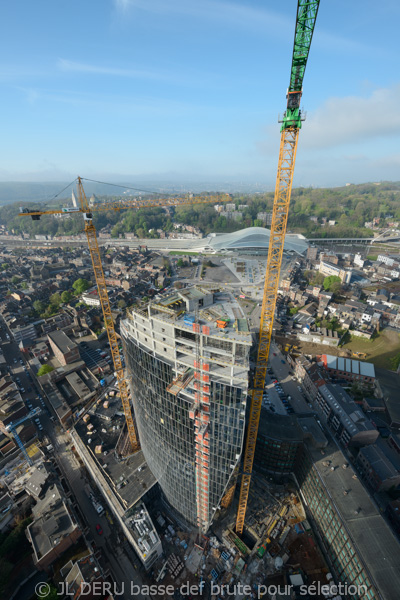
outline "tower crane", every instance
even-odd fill
[[[287,107],[282,119],[280,148],[267,263],[260,323],[258,351],[254,377],[247,434],[243,462],[243,470],[236,524],[236,533],[242,534],[247,506],[262,402],[262,398],[267,370],[267,365],[272,335],[273,324],[288,216],[299,131],[303,120],[300,108],[303,80],[318,11],[320,0],[298,0],[296,25],[289,87],[287,93]]]
[[[130,404],[128,382],[125,376],[112,316],[111,307],[108,295],[95,226],[93,222],[93,213],[101,211],[119,211],[132,208],[136,209],[152,207],[172,207],[189,204],[208,203],[216,204],[230,201],[230,196],[226,194],[194,197],[190,195],[182,197],[174,197],[143,200],[134,199],[130,200],[106,202],[90,206],[83,187],[82,178],[77,177],[77,193],[79,201],[79,206],[67,207],[51,210],[31,210],[27,208],[20,208],[19,216],[29,216],[36,221],[44,215],[50,215],[82,213],[84,222],[84,230],[86,234],[94,273],[103,314],[105,327],[107,332],[115,371],[132,451],[134,452],[140,448]]]
[[[250,409],[250,414],[244,454],[243,469],[236,525],[236,532],[242,535],[248,499],[263,393],[272,334],[273,323],[290,201],[298,137],[303,118],[300,108],[303,80],[318,11],[320,0],[298,0],[296,25],[289,86],[287,94],[287,106],[282,120],[280,148],[266,273],[261,314],[258,351]],[[113,322],[92,213],[102,211],[157,207],[173,207],[209,203],[215,204],[230,201],[230,196],[226,194],[210,196],[189,196],[169,198],[115,201],[103,203],[90,207],[83,188],[82,179],[78,176],[77,185],[80,206],[50,210],[40,210],[20,209],[20,216],[31,216],[33,220],[39,220],[42,215],[52,215],[77,212],[83,214],[85,228],[106,329],[108,336],[130,440],[133,452],[140,447],[131,411],[127,381],[125,377]]]
[[[41,413],[41,408],[36,408],[31,410],[28,414],[6,425],[3,424],[3,422],[0,422],[0,431],[12,433],[14,438],[23,454],[30,467],[33,463],[27,452],[22,441],[17,433],[16,428],[21,424],[32,417],[37,416]]]

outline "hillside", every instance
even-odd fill
[[[400,182],[383,182],[379,184],[372,183],[333,188],[297,188],[293,190],[291,207],[288,227],[290,231],[304,234],[307,237],[368,237],[374,235],[370,224],[374,218],[380,218],[379,227],[385,227],[394,222],[400,221]],[[167,232],[173,229],[173,222],[199,227],[203,234],[214,232],[229,232],[252,226],[264,226],[265,222],[259,218],[261,213],[272,212],[273,192],[266,193],[232,194],[230,203],[235,205],[236,220],[217,213],[212,205],[196,205],[177,208],[173,217],[166,215],[165,210],[156,208],[138,211],[111,212],[95,215],[95,221],[98,229],[111,224],[113,237],[130,231],[141,237],[157,237],[157,228]],[[82,232],[82,222],[78,216],[60,219],[48,217],[35,222],[17,217],[21,200],[0,207],[0,225],[4,225],[9,231],[18,234],[23,231],[30,234],[73,235]],[[61,183],[55,191],[55,184],[19,184],[13,189],[13,193],[23,196],[29,185],[33,186],[30,190],[29,198],[37,195],[43,198],[44,191],[51,199],[50,189],[54,195],[60,189]],[[51,204],[71,206],[71,200],[70,196],[51,201]],[[99,200],[117,199],[122,196],[103,196],[97,194]],[[88,195],[93,193],[96,184],[85,186]],[[23,201],[24,206],[30,206],[29,202]],[[44,206],[40,203],[35,206]]]

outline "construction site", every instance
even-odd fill
[[[145,207],[162,207],[171,210],[178,206],[207,203],[220,204],[230,200],[229,194],[156,198],[152,196],[89,205],[80,177],[77,181],[77,200],[75,207],[50,210],[21,209],[21,216],[38,220],[44,215],[82,214],[116,380],[113,396],[97,400],[68,432],[76,452],[141,563],[141,580],[173,586],[173,594],[154,593],[155,597],[189,597],[200,594],[217,599],[230,594],[238,598],[291,598],[316,596],[309,586],[323,586],[325,598],[355,597],[378,598],[376,580],[381,588],[396,583],[396,567],[387,560],[384,583],[379,570],[369,563],[363,566],[358,545],[348,531],[352,526],[342,502],[331,503],[330,498],[344,477],[338,466],[328,467],[336,474],[329,479],[318,460],[336,452],[327,438],[319,439],[312,432],[319,429],[320,421],[303,422],[303,439],[297,439],[291,467],[284,477],[253,471],[283,257],[298,138],[305,117],[300,108],[304,77],[320,0],[298,0],[287,105],[281,122],[281,141],[265,277],[258,268],[246,275],[251,283],[264,281],[258,336],[253,336],[238,299],[224,285],[190,286],[161,293],[130,308],[116,332],[93,217],[94,213]],[[280,442],[266,441],[274,458],[273,473],[283,470]],[[382,531],[382,546],[392,546],[381,516],[370,509],[370,515]],[[339,593],[335,584],[343,581],[363,587],[362,593]],[[361,489],[357,490],[360,506],[368,505]]]

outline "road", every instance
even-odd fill
[[[291,396],[290,403],[295,413],[311,413],[315,412],[313,408],[309,406],[302,393],[299,389],[300,385],[298,381],[294,381],[292,376],[290,373],[290,369],[283,355],[278,348],[276,344],[272,341],[269,358],[269,364],[272,368],[276,377],[281,384],[286,396]]]
[[[141,564],[133,551],[126,550],[123,545],[124,537],[114,519],[112,528],[105,516],[99,517],[95,511],[87,492],[87,485],[91,487],[104,506],[105,502],[98,493],[94,484],[89,482],[86,478],[77,459],[70,448],[70,439],[67,433],[57,433],[53,430],[47,433],[55,449],[55,457],[60,468],[67,481],[81,513],[88,527],[85,533],[88,538],[94,540],[96,547],[101,549],[107,564],[119,589],[126,592],[118,597],[128,599],[132,581],[136,585],[144,585],[140,572]],[[96,528],[97,523],[101,526],[103,533],[99,535]],[[138,595],[139,598],[146,598]]]
[[[40,422],[44,431],[38,431],[38,437],[47,436],[54,449],[53,456],[72,493],[72,499],[76,504],[84,520],[82,524],[86,539],[94,541],[97,548],[101,549],[104,559],[103,563],[110,571],[119,590],[126,590],[118,597],[127,600],[131,597],[129,592],[132,584],[139,585],[143,584],[141,572],[142,566],[134,551],[128,546],[123,535],[115,521],[111,527],[105,516],[99,517],[94,508],[87,493],[87,481],[78,461],[71,449],[69,435],[58,425],[51,420],[51,413],[45,397],[40,400],[38,390],[29,375],[24,369],[25,359],[13,339],[7,340],[6,333],[9,333],[4,321],[0,318],[0,336],[3,353],[9,367],[10,374],[14,377],[19,377],[25,392],[21,394],[25,403],[42,409],[40,416]],[[98,523],[104,532],[100,536],[96,529]],[[148,597],[139,595],[139,600],[147,600]],[[92,490],[96,493],[96,485],[91,483]],[[105,501],[98,495],[101,502],[105,507]],[[23,365],[19,364],[22,359]]]

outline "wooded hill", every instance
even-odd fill
[[[400,221],[400,182],[383,182],[379,184],[372,183],[333,188],[297,188],[293,190],[288,230],[310,237],[368,237],[374,233],[364,225],[376,218],[380,218],[380,226],[384,227],[390,223]],[[164,209],[157,208],[125,211],[118,213],[111,212],[95,214],[95,222],[98,230],[111,224],[111,235],[116,238],[120,234],[134,232],[139,238],[158,237],[157,229],[172,231],[174,223],[196,226],[205,234],[212,232],[230,232],[253,226],[264,226],[264,222],[256,217],[261,212],[271,212],[273,204],[273,192],[251,194],[233,194],[230,200],[243,215],[239,220],[228,219],[218,214],[212,205],[190,205],[177,208],[174,215],[168,215]],[[30,219],[18,217],[19,205],[11,204],[0,208],[0,225],[5,225],[9,231],[18,234],[24,231],[32,236],[36,234],[59,235],[74,235],[82,232],[83,227],[80,215],[63,216],[62,218],[44,217],[38,222],[34,222]],[[71,206],[71,199],[65,198],[57,201],[58,205]],[[99,196],[98,201],[111,200],[111,196]],[[334,226],[323,225],[323,220],[336,222]],[[24,206],[44,206],[38,204],[28,203]]]

